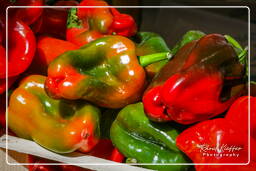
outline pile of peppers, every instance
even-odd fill
[[[169,45],[159,33],[141,31],[137,26],[136,21],[132,15],[122,13],[120,9],[116,9],[103,0],[84,0],[80,1],[70,0],[47,1],[43,0],[15,0],[1,3],[0,25],[0,134],[4,133],[5,127],[8,123],[8,134],[33,141],[47,150],[63,155],[77,151],[83,154],[103,158],[114,162],[125,163],[154,170],[171,171],[212,171],[218,169],[224,171],[251,171],[256,169],[256,98],[248,90],[247,48],[243,48],[232,36],[213,33],[207,34],[197,30],[188,30],[175,45]],[[43,165],[39,163],[57,163],[50,160],[28,155],[29,171],[86,171],[90,170],[63,163],[63,166]],[[8,24],[5,20],[5,9],[9,6],[44,6],[44,5],[67,6],[77,6],[83,8],[8,8]],[[251,92],[255,91],[252,86]]]

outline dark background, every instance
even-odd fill
[[[200,30],[206,33],[215,33],[228,34],[232,36],[244,46],[248,45],[248,8],[229,8],[229,6],[247,6],[250,10],[251,22],[250,20],[251,28],[251,52],[250,56],[251,66],[251,79],[256,81],[256,11],[256,0],[189,0],[138,0],[110,0],[108,1],[111,5],[130,6],[227,6],[227,8],[177,8],[167,8],[121,9],[119,10],[129,13],[135,17],[139,26],[139,31],[151,31],[160,34],[166,41],[170,48],[177,42],[186,31],[191,30]]]

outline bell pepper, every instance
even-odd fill
[[[136,52],[139,57],[140,64],[145,67],[147,74],[151,80],[169,60],[176,54],[179,49],[188,43],[194,40],[197,40],[204,36],[205,34],[200,31],[194,30],[190,30],[183,35],[181,40],[170,50],[164,39],[159,35],[155,33],[149,32],[140,32],[136,35],[139,40],[136,47]]]
[[[131,16],[127,14],[120,13],[117,9],[113,8],[110,8],[110,10],[113,16],[113,20],[108,32],[110,34],[114,34],[123,36],[130,37],[136,34],[137,30],[137,27],[135,22],[132,16]]]
[[[144,94],[143,99],[146,114],[153,120],[158,121],[174,121],[183,124],[189,124],[208,119],[213,117],[227,110],[230,105],[242,94],[244,87],[244,77],[245,71],[244,66],[240,63],[236,54],[233,48],[222,35],[216,34],[209,34],[200,39],[187,44],[180,49],[171,61],[168,62],[161,70],[154,79]]]
[[[59,153],[67,153],[72,152],[78,149],[81,151],[86,152],[90,151],[98,142],[99,138],[99,120],[100,110],[95,106],[79,101],[55,100],[46,95],[44,88],[44,84],[46,77],[38,75],[31,75],[23,80],[18,88],[11,94],[8,111],[8,125],[13,132],[22,138],[33,140],[42,146],[52,151]]]
[[[44,64],[48,65],[57,57],[65,52],[72,50],[78,49],[78,46],[75,45],[67,41],[62,40],[51,37],[45,36],[41,36],[43,37],[39,37],[37,43],[37,50],[40,60],[41,58]]]
[[[84,45],[103,36],[103,35],[107,34],[111,35],[112,34],[124,36],[128,37],[132,36],[136,33],[137,29],[136,24],[134,20],[130,15],[124,14],[119,13],[115,8],[108,8],[109,5],[104,1],[100,0],[84,0],[78,5],[88,7],[86,8],[71,9],[69,15],[67,23],[67,27],[66,38],[67,40],[80,46]],[[96,7],[87,8],[91,6],[102,6],[102,8],[94,8]]]
[[[36,42],[34,34],[30,28],[24,23],[22,21],[16,20],[11,20],[8,27],[9,28],[8,33],[8,62],[7,60],[8,66],[8,75],[6,75],[6,61],[7,59],[5,55],[1,54],[0,59],[0,78],[3,78],[10,77],[18,75],[23,72],[28,68],[31,63],[35,53],[35,50]]]
[[[245,96],[237,99],[232,105],[224,118],[220,118],[201,122],[187,129],[178,136],[176,142],[178,147],[184,152],[192,159],[194,163],[211,163],[220,164],[219,166],[215,165],[196,165],[196,171],[212,171],[217,169],[221,170],[230,171],[239,171],[243,170],[246,171],[250,171],[255,170],[256,162],[256,140],[254,135],[255,133],[256,100],[256,97],[251,97]],[[244,166],[238,166],[231,165],[229,166],[221,165],[221,163],[245,163],[249,162],[248,153],[248,103],[250,100],[251,108],[250,113],[252,118],[251,123],[251,135],[250,139],[251,143],[251,161],[248,165]]]
[[[256,163],[254,158],[250,164],[246,166],[239,166],[230,165],[232,166],[220,165],[223,163],[228,163],[233,164],[238,163],[242,163],[246,164],[249,160],[248,155],[248,134],[243,134],[245,133],[237,128],[238,122],[234,128],[227,119],[219,118],[220,119],[209,120],[201,122],[194,126],[189,128],[180,134],[177,138],[176,142],[178,147],[190,157],[194,163],[209,163],[220,164],[219,165],[196,165],[196,171],[212,171],[217,169],[221,170],[230,171],[239,171],[243,170],[250,171],[255,170]],[[256,145],[256,141],[251,138],[251,145],[252,147]],[[255,149],[251,154],[256,153]]]
[[[244,96],[240,97],[232,104],[225,117],[228,120],[232,123],[234,128],[235,127],[239,124],[239,128],[244,131],[245,134],[248,134],[248,112],[250,115],[250,134],[256,141],[256,97]],[[250,103],[250,111],[249,108],[249,101]]]
[[[106,36],[90,43],[77,50],[66,52],[51,62],[48,68],[48,76],[45,84],[48,95],[55,98],[76,99],[84,99],[89,101],[102,107],[113,108],[119,108],[139,100],[141,94],[144,88],[145,80],[145,73],[143,68],[139,65],[135,51],[135,46],[133,42],[127,38],[120,36]]]
[[[44,9],[39,7],[44,5],[44,0],[15,0],[15,2],[11,5],[14,6],[28,6],[28,8],[9,8],[10,12],[9,14],[11,18],[15,18],[15,19],[23,21],[25,24],[30,25],[34,23],[41,15]],[[33,6],[38,6],[38,8],[29,8],[30,6],[35,7]]]
[[[72,50],[78,49],[79,47],[72,43],[64,40],[58,39],[52,37],[46,36],[39,36],[37,42],[37,47],[36,54],[34,58],[33,62],[30,68],[32,70],[37,73],[37,72],[41,74],[46,74],[48,66],[50,63],[52,61],[57,57],[67,51]]]
[[[79,6],[86,6],[87,8],[82,8],[78,8],[77,13],[79,19],[83,20],[83,23],[88,23],[89,29],[94,30],[96,30],[103,34],[104,34],[108,33],[108,29],[111,25],[113,21],[113,17],[109,9],[108,7],[107,9],[108,4],[105,1],[101,0],[82,0],[84,1],[80,2]],[[102,8],[97,8],[91,7],[93,8],[88,8],[91,6],[102,6]]]
[[[99,31],[95,30],[89,30],[89,27],[87,22],[83,23],[82,20],[79,19],[77,15],[77,8],[73,8],[71,9],[70,9],[67,21],[67,27],[66,36],[66,40],[67,40],[79,46],[82,46],[86,44],[103,36]]]
[[[169,125],[165,124],[158,124],[150,122],[150,121],[144,113],[143,104],[140,102],[136,104],[131,104],[122,109],[118,115],[111,127],[110,135],[112,142],[117,149],[125,156],[129,158],[134,158],[139,163],[161,164],[180,163],[187,163],[188,161],[184,154],[176,147],[175,140],[178,135],[178,131],[173,127]],[[166,170],[171,171],[182,170],[186,170],[189,166],[181,165],[143,165],[143,167],[156,170]]]

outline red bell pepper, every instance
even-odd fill
[[[43,11],[43,8],[39,8],[44,5],[44,0],[16,0],[15,3],[12,4],[12,6],[29,6],[26,8],[10,8],[10,17],[19,20],[23,21],[25,24],[30,25],[34,23],[41,15]],[[38,8],[28,8],[31,6],[38,6]]]
[[[35,53],[35,49],[36,43],[35,37],[32,31],[26,24],[21,21],[15,20],[13,21],[11,20],[8,27],[9,28],[8,33],[8,75],[6,75],[6,57],[1,52],[0,61],[0,78],[5,78],[6,76],[11,77],[11,76],[15,76],[23,72],[28,68],[31,63]]]
[[[173,120],[182,124],[189,124],[208,119],[213,117],[227,110],[234,100],[240,96],[244,89],[243,79],[245,74],[244,66],[240,63],[236,54],[233,48],[222,35],[216,34],[211,34],[205,36],[200,39],[187,44],[177,52],[173,59],[168,62],[160,71],[154,79],[144,94],[143,101],[145,111],[152,120],[159,121],[168,121]]]
[[[35,57],[31,66],[29,70],[33,72],[34,73],[46,74],[48,66],[52,60],[53,60],[60,55],[67,51],[72,50],[78,49],[79,47],[72,43],[67,41],[51,37],[47,36],[39,36],[37,42],[37,48]]]
[[[58,56],[62,54],[67,51],[72,50],[78,49],[79,47],[67,41],[62,40],[46,36],[41,36],[43,37],[39,37],[37,43],[37,54],[42,62],[43,62],[43,64],[49,65],[50,62]]]
[[[112,8],[110,9],[113,16],[113,21],[111,25],[109,30],[109,34],[114,34],[112,33],[119,35],[129,37],[135,35],[137,31],[137,27],[135,22],[133,18],[129,15],[120,13],[119,11],[114,8]]]
[[[86,6],[87,8],[71,9],[69,14],[66,37],[67,40],[81,46],[90,42],[91,41],[101,37],[106,34],[115,34],[124,36],[128,37],[132,36],[136,33],[137,29],[136,24],[134,20],[130,15],[124,14],[119,13],[116,9],[112,8],[108,8],[108,4],[104,1],[100,0],[83,0],[78,6]],[[101,8],[88,8],[91,6],[104,6]]]
[[[251,106],[251,118],[255,118],[254,119],[251,124],[255,123],[256,110],[256,98],[246,96],[238,99],[234,103],[229,110],[225,118],[221,118],[212,120],[205,121],[195,125],[187,129],[178,136],[176,140],[176,143],[179,149],[186,153],[194,163],[215,163],[219,164],[224,163],[247,163],[249,159],[248,156],[248,128],[247,123],[248,117],[248,100],[250,100]],[[243,166],[226,166],[222,165],[218,166],[202,165],[196,165],[196,171],[213,171],[217,169],[221,170],[230,171],[250,171],[255,170],[256,162],[256,140],[252,134],[250,140],[251,152],[251,161],[249,165]],[[251,128],[252,132],[255,131],[254,124]]]
[[[256,97],[243,96],[243,97],[238,98],[232,105],[227,113],[225,118],[230,121],[233,126],[233,127],[237,127],[239,123],[239,129],[243,130],[246,133],[244,134],[248,134],[248,113],[251,114],[250,121],[250,134],[256,141]],[[250,103],[250,112],[249,109],[249,101]]]

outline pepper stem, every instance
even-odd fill
[[[139,58],[140,65],[143,67],[144,67],[150,64],[161,61],[166,59],[170,60],[173,55],[169,52],[162,52],[160,53],[156,53],[148,55],[141,56],[137,57]]]
[[[77,8],[71,8],[69,11],[67,21],[67,28],[81,28],[82,26],[82,21],[78,18],[77,13]]]

